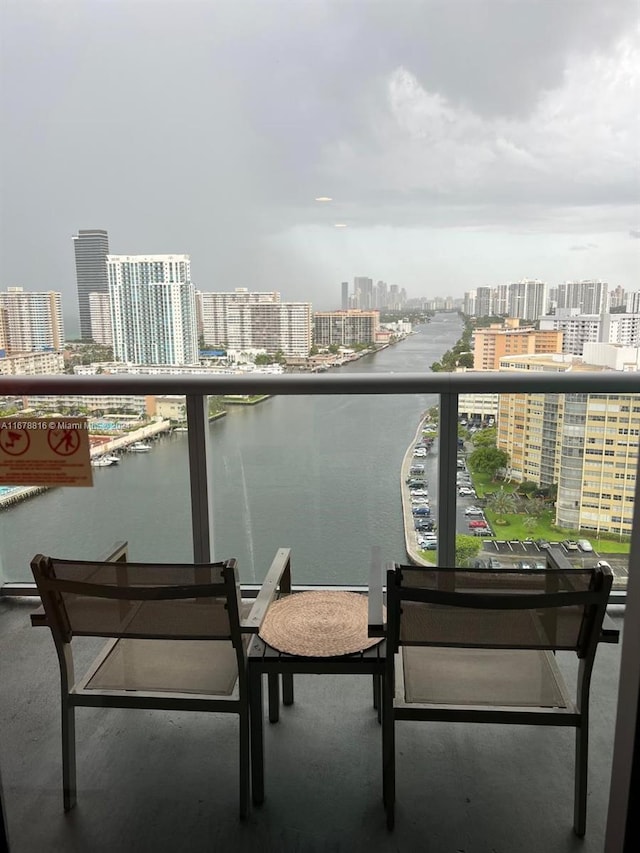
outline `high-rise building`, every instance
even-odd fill
[[[89,301],[91,324],[91,336],[94,342],[106,346],[112,346],[113,342],[113,337],[109,293],[91,293],[89,296]]]
[[[492,288],[483,286],[476,289],[476,300],[475,313],[477,317],[490,316],[493,312]]]
[[[562,352],[566,354],[582,355],[584,344],[588,342],[597,342],[602,340],[602,316],[598,314],[587,315],[578,313],[576,309],[558,308],[555,314],[540,318],[540,330],[554,330],[563,332],[563,345]]]
[[[371,278],[363,277],[354,277],[354,297],[356,301],[356,307],[362,310],[368,310],[372,308],[373,298],[373,281]]]
[[[543,316],[546,312],[547,294],[547,286],[544,282],[536,280],[525,280],[511,284],[508,287],[508,316],[521,319],[536,320]]]
[[[195,292],[191,279],[189,255],[141,255],[137,256],[107,255],[107,265],[113,336],[114,356],[118,360],[142,364],[159,364],[176,365],[197,363],[198,352]]]
[[[600,281],[590,280],[568,282],[558,285],[558,309],[575,309],[581,314],[600,314],[606,311],[608,306],[608,284]]]
[[[311,303],[300,303],[273,301],[263,302],[237,302],[227,307],[227,332],[228,348],[235,351],[256,350],[264,350],[271,355],[281,351],[286,356],[297,356],[308,357],[311,346],[312,334]]]
[[[627,295],[625,289],[620,285],[618,285],[609,292],[609,310],[625,306],[627,302]]]
[[[6,292],[0,293],[0,349],[4,349],[8,353],[51,351],[62,349],[64,342],[64,332],[61,303],[61,293],[52,291],[26,292],[20,287],[9,287]]]
[[[228,346],[229,338],[228,324],[229,308],[241,304],[251,304],[280,303],[281,297],[279,292],[250,291],[245,288],[238,288],[232,292],[205,292],[197,291],[196,296],[200,327],[200,333],[206,346],[224,347]]]
[[[314,316],[314,344],[324,347],[334,345],[350,347],[356,344],[370,344],[375,342],[377,333],[379,329],[379,313],[376,309],[371,311],[349,310],[347,311],[325,312],[316,312]]]
[[[634,291],[626,294],[626,312],[630,314],[640,314],[640,291]]]
[[[341,306],[342,310],[348,310],[349,306],[349,282],[341,282]]]
[[[74,245],[81,338],[89,340],[92,336],[89,294],[94,293],[108,293],[109,288],[107,273],[106,260],[109,250],[108,231],[99,229],[79,230],[77,235],[73,237]]]

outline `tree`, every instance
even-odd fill
[[[507,492],[505,492],[503,487],[487,496],[487,505],[492,511],[496,513],[496,520],[499,522],[504,522],[504,516],[508,514],[516,512],[516,503],[513,495]]]
[[[456,566],[467,566],[473,558],[477,556],[482,546],[482,542],[472,536],[459,534],[461,535],[456,535],[456,557],[455,555]]]
[[[475,447],[490,446],[496,446],[497,434],[497,427],[487,427],[487,428],[480,430],[473,435],[472,442]]]
[[[495,446],[485,446],[479,448],[472,452],[468,458],[469,464],[472,469],[476,471],[489,474],[494,481],[498,470],[508,467],[509,457],[508,452],[497,449]]]

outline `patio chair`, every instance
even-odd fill
[[[387,653],[383,698],[383,786],[388,829],[393,828],[395,793],[395,723],[401,720],[429,720],[575,727],[574,832],[579,836],[585,835],[590,678],[612,581],[611,570],[603,566],[591,569],[503,570],[438,568],[424,569],[396,564],[387,573]],[[574,652],[577,660],[576,699],[572,700],[554,655],[558,651]]]
[[[277,593],[277,580],[271,571],[254,602],[241,600],[235,560],[200,565],[143,563],[119,561],[95,562],[62,560],[38,555],[30,562],[59,659],[61,683],[63,772],[63,799],[65,812],[74,807],[76,797],[75,710],[79,706],[204,711],[239,715],[240,815],[246,818],[249,808],[250,767],[249,744],[249,709],[246,643],[246,634],[257,632],[272,597]],[[75,637],[101,637],[110,638],[82,678],[75,679],[73,653]]]

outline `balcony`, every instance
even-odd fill
[[[382,804],[380,731],[372,708],[369,678],[298,676],[295,702],[266,733],[266,803],[244,824],[237,820],[236,723],[217,716],[83,709],[78,715],[79,806],[66,816],[61,807],[58,678],[53,645],[47,631],[31,629],[28,615],[39,603],[23,596],[30,592],[26,567],[23,575],[4,586],[0,606],[1,667],[0,748],[3,802],[12,851],[53,850],[253,851],[258,850],[451,850],[602,851],[605,842],[615,739],[625,736],[624,720],[614,732],[618,692],[638,684],[637,649],[601,643],[593,676],[587,837],[579,843],[571,831],[573,734],[563,729],[437,724],[403,724],[397,731],[398,800],[395,834],[387,835]],[[187,394],[190,525],[194,560],[207,561],[213,552],[212,484],[208,477],[210,452],[206,398],[208,394],[341,395],[437,394],[440,399],[438,471],[438,561],[443,565],[455,563],[457,404],[460,393],[524,393],[638,393],[637,379],[630,374],[571,375],[348,375],[190,378],[152,377],[23,377],[2,381],[3,394]],[[637,636],[637,594],[630,582],[625,612],[619,602],[612,602],[611,618],[622,629],[624,611],[629,633]],[[636,510],[630,563],[637,552],[639,523]],[[273,554],[258,555],[257,564],[265,571]],[[625,678],[619,682],[622,649]],[[357,585],[354,577],[345,577],[345,586]]]

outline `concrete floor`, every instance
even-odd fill
[[[397,786],[396,829],[388,834],[382,805],[380,729],[372,707],[370,678],[346,676],[297,676],[295,705],[282,710],[280,723],[266,726],[266,800],[244,823],[238,819],[237,720],[218,715],[95,709],[78,709],[78,806],[66,816],[62,809],[57,660],[48,629],[30,627],[29,615],[36,603],[6,599],[0,601],[0,766],[11,853],[114,853],[164,853],[255,853],[376,853],[382,851],[449,853],[603,853],[613,741],[620,646],[601,645],[593,676],[588,819],[586,839],[577,839],[572,832],[573,784],[573,730],[434,723],[399,723],[397,727]]]

